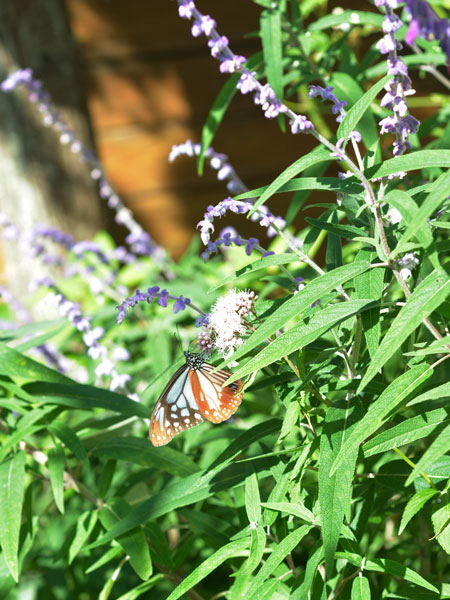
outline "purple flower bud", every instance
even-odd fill
[[[167,306],[167,298],[169,295],[168,291],[165,289],[163,289],[160,294],[160,299],[159,297],[158,303],[161,307],[166,308]]]
[[[256,244],[259,244],[259,240],[256,238],[249,238],[246,244],[245,249],[247,255],[250,256]]]
[[[189,298],[183,298],[182,294],[180,296],[176,301],[173,307],[173,311],[175,314],[179,312],[185,310],[186,306],[191,303]]]

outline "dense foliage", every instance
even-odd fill
[[[49,276],[31,282],[30,297],[20,301],[2,287],[0,362],[0,596],[5,599],[181,598],[290,599],[450,598],[450,511],[449,332],[450,126],[447,100],[450,27],[441,2],[383,0],[361,3],[361,10],[326,12],[326,1],[254,0],[261,8],[261,52],[249,58],[234,55],[212,18],[202,15],[190,0],[178,0],[179,17],[191,20],[193,36],[206,35],[210,52],[227,79],[201,134],[202,144],[185,143],[172,149],[171,161],[184,153],[214,168],[232,196],[207,209],[189,251],[176,263],[141,230],[115,193],[95,155],[82,147],[30,70],[17,71],[1,84],[4,93],[26,93],[43,114],[43,119],[86,164],[118,221],[128,228],[127,247],[118,247],[101,231],[93,241],[77,242],[69,235],[44,226],[27,233],[2,215],[2,236],[33,260],[53,266]],[[169,445],[153,447],[148,438],[148,424],[156,401],[173,372],[184,362],[183,351],[196,345],[213,364],[232,370],[230,381],[243,379],[245,399],[231,419],[217,426],[205,422],[176,436]],[[288,135],[307,135],[318,143],[265,187],[248,191],[227,158],[211,148],[213,137],[237,89]],[[230,227],[213,234],[228,211],[261,224],[261,238],[245,239]],[[426,71],[426,84],[434,86],[433,106],[426,95],[412,98],[414,80]],[[420,125],[414,108],[433,107]],[[301,213],[307,226],[298,232],[293,224]]]

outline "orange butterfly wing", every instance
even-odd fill
[[[211,422],[218,423],[228,419],[237,409],[241,402],[243,395],[241,391],[243,384],[241,380],[236,381],[227,386],[224,386],[225,381],[230,377],[231,373],[225,370],[219,370],[215,371],[215,366],[205,362],[199,370],[190,370],[189,374],[192,390],[199,409],[204,417]]]
[[[149,430],[149,435],[151,443],[155,446],[161,446],[170,442],[176,434],[199,424],[204,420],[198,408],[193,392],[189,375],[190,370],[186,364],[178,369],[164,389],[155,406],[151,418]]]

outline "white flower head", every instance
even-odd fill
[[[240,291],[232,290],[224,296],[219,297],[212,309],[210,314],[208,323],[206,327],[214,341],[214,345],[223,356],[228,357],[232,355],[234,351],[243,344],[243,336],[248,332],[247,327],[246,318],[252,313],[254,303],[257,297],[253,291]]]

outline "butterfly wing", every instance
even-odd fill
[[[186,364],[178,369],[164,389],[155,406],[152,415],[150,423],[149,434],[150,440],[154,446],[161,446],[166,444],[172,440],[175,435],[200,423],[204,420],[199,410],[193,391],[189,374],[190,370]]]
[[[199,370],[189,370],[192,391],[198,406],[204,418],[214,423],[219,423],[229,418],[237,409],[242,399],[243,393],[239,392],[242,388],[243,384],[241,380],[236,381],[227,386],[224,386],[225,381],[230,377],[231,373],[225,370],[219,370],[215,371],[215,366],[205,362]]]

